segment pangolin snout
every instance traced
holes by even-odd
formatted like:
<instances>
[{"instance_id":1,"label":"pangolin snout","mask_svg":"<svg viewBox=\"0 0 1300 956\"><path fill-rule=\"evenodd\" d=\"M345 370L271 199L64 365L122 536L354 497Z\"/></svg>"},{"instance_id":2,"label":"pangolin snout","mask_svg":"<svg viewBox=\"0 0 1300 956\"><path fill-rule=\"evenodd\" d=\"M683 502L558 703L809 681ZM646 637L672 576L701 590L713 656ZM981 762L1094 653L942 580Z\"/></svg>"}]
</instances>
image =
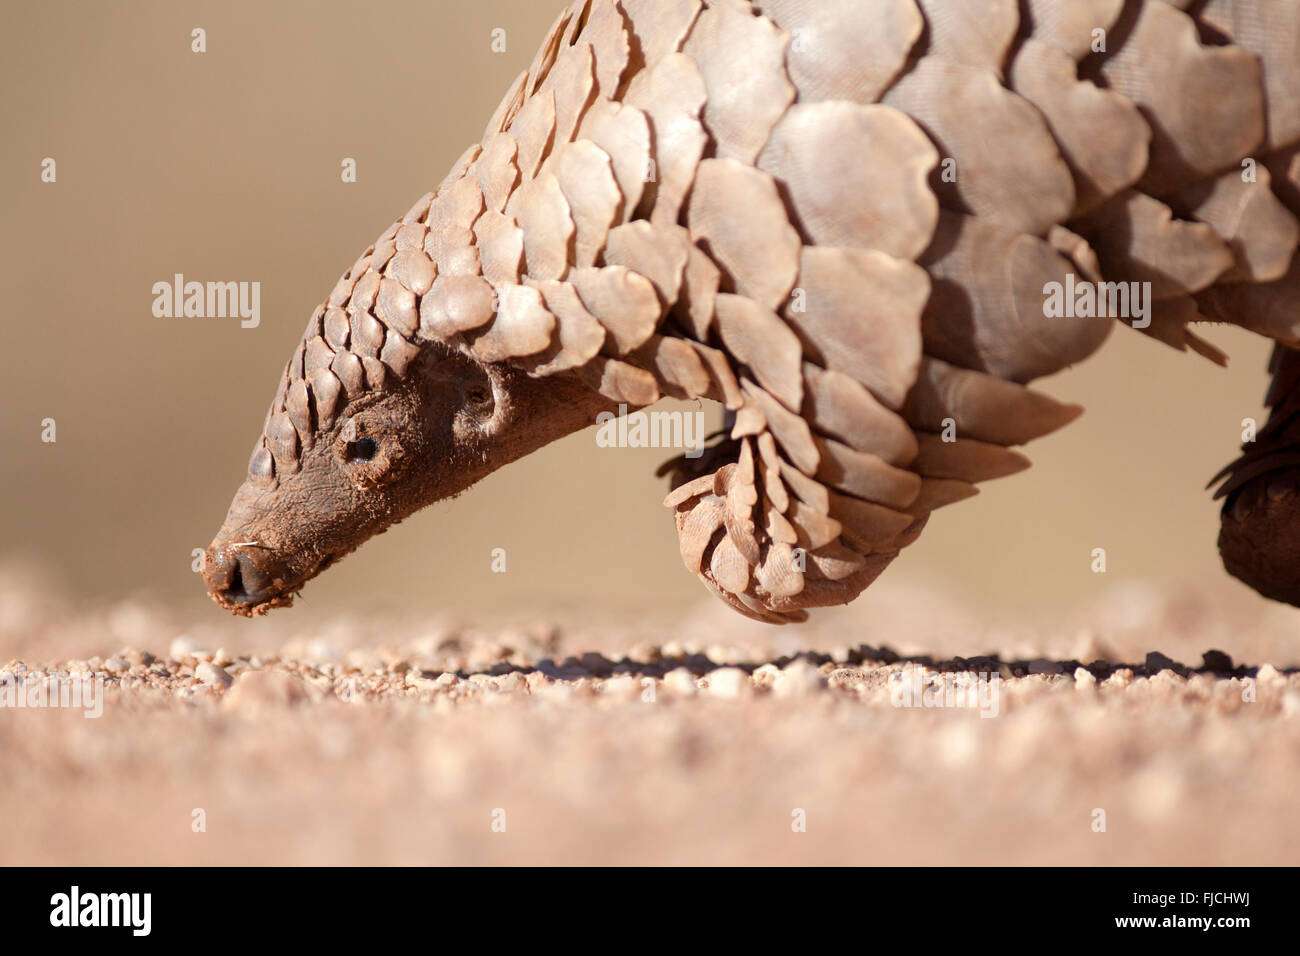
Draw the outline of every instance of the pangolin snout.
<instances>
[{"instance_id":1,"label":"pangolin snout","mask_svg":"<svg viewBox=\"0 0 1300 956\"><path fill-rule=\"evenodd\" d=\"M265 558L249 545L222 545L215 543L207 551L203 574L210 594L222 606L237 612L250 613L263 606L269 606L280 594L280 588Z\"/></svg>"}]
</instances>

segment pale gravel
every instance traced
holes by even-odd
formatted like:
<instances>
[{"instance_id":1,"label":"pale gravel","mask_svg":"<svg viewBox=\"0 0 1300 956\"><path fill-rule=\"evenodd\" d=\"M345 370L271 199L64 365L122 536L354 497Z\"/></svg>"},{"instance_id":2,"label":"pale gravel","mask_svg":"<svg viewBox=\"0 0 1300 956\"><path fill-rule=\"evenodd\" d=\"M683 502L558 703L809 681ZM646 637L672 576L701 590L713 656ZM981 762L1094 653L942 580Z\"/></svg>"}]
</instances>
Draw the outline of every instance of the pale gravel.
<instances>
[{"instance_id":1,"label":"pale gravel","mask_svg":"<svg viewBox=\"0 0 1300 956\"><path fill-rule=\"evenodd\" d=\"M19 680L90 674L105 681L104 715L91 721L70 710L0 710L0 816L6 823L0 863L383 863L953 863L1297 863L1300 827L1294 808L1300 773L1300 644L1294 611L1244 600L1239 607L1131 589L1049 624L989 622L938 597L902 591L798 632L750 625L709 604L626 625L614 617L558 627L548 621L459 625L397 615L326 619L293 609L265 627L130 601L79 611L8 571L0 581L0 673ZM1001 667L999 716L985 720L969 709L899 708L890 699L897 680ZM1202 651L1230 653L1233 671L1199 672ZM1000 654L1009 666L971 658L984 651Z\"/></svg>"}]
</instances>

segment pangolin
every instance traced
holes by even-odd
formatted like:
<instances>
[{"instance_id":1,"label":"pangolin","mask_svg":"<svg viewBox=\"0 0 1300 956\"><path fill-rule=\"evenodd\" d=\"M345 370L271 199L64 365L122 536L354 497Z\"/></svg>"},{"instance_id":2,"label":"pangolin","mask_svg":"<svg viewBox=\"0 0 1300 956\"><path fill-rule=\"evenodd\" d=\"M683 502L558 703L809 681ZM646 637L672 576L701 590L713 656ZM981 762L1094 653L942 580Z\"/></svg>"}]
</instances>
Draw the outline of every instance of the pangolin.
<instances>
[{"instance_id":1,"label":"pangolin","mask_svg":"<svg viewBox=\"0 0 1300 956\"><path fill-rule=\"evenodd\" d=\"M1291 0L579 0L564 10L485 128L434 192L424 195L363 252L316 310L282 376L243 483L205 560L205 582L218 604L245 616L288 604L304 583L378 531L618 407L643 408L666 396L722 403L728 432L702 456L668 463L683 563L737 612L773 624L804 619L809 608L850 602L920 533L933 510L975 494L977 483L1025 469L1018 446L1069 423L1082 411L1027 386L1092 354L1119 320L1174 347L1224 361L1191 323L1230 322L1276 340L1269 422L1225 473L1221 550L1228 570L1270 597L1300 603L1300 334L1300 4ZM1048 305L1058 289L1071 297L1065 310Z\"/></svg>"}]
</instances>

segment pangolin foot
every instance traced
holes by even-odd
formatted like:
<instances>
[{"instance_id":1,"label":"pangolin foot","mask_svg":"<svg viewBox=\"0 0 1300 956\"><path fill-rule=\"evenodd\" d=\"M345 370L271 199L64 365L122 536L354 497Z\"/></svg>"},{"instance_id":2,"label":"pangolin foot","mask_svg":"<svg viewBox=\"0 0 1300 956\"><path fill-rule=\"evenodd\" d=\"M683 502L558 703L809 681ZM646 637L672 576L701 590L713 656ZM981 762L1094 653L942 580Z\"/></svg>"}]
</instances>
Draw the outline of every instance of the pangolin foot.
<instances>
[{"instance_id":1,"label":"pangolin foot","mask_svg":"<svg viewBox=\"0 0 1300 956\"><path fill-rule=\"evenodd\" d=\"M1300 468L1293 468L1266 472L1241 485L1227 497L1221 515L1221 527L1218 543L1225 570L1266 597L1300 607Z\"/></svg>"}]
</instances>

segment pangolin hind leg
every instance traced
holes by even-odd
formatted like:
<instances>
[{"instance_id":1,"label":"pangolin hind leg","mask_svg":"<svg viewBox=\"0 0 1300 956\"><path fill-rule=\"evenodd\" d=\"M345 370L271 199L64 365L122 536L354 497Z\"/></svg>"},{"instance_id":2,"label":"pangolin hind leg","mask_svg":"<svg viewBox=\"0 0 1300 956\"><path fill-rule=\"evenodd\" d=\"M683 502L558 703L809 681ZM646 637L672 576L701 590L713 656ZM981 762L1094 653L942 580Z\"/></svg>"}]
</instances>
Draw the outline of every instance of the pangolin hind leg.
<instances>
[{"instance_id":1,"label":"pangolin hind leg","mask_svg":"<svg viewBox=\"0 0 1300 956\"><path fill-rule=\"evenodd\" d=\"M1226 570L1264 596L1300 607L1300 352L1277 343L1270 362L1272 378L1266 402L1272 411L1254 441L1245 442L1242 455L1220 474L1228 477L1215 495L1224 499L1218 546Z\"/></svg>"}]
</instances>

